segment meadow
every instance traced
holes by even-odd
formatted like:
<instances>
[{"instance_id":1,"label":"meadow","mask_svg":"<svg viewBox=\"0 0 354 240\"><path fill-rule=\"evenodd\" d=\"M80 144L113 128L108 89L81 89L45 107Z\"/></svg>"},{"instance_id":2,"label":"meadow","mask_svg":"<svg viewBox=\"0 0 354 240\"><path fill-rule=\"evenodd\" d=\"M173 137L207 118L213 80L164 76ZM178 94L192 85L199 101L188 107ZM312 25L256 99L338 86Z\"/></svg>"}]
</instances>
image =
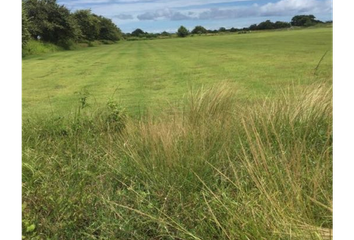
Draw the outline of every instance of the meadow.
<instances>
[{"instance_id":1,"label":"meadow","mask_svg":"<svg viewBox=\"0 0 354 240\"><path fill-rule=\"evenodd\" d=\"M78 50L51 53L23 58L23 166L22 170L23 234L25 239L231 239L331 239L332 213L332 28L318 28L292 31L257 32L253 33L125 42Z\"/></svg>"},{"instance_id":2,"label":"meadow","mask_svg":"<svg viewBox=\"0 0 354 240\"><path fill-rule=\"evenodd\" d=\"M315 76L317 80L324 80L331 79L332 71L332 29L323 28L291 31L259 32L252 34L192 37L184 39L179 38L128 42L121 42L115 45L106 45L74 51L57 52L23 59L23 116L52 112L59 113L66 113L71 110L78 97L75 93L82 92L90 92L94 105L105 104L112 96L131 112L137 112L144 109L164 105L169 102L179 101L190 88L208 87L214 84L229 83L237 88L239 97L247 101L251 99L260 99L266 96L276 95L285 87L294 83L302 85L312 83ZM326 51L329 51L314 75L315 68Z\"/></svg>"}]
</instances>

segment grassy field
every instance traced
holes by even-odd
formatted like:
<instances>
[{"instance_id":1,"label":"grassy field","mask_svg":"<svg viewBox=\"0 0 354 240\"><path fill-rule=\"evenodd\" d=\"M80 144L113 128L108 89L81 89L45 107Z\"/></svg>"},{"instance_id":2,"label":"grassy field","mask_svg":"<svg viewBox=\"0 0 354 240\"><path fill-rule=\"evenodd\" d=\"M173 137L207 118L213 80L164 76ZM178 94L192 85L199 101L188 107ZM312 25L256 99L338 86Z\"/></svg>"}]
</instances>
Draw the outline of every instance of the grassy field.
<instances>
[{"instance_id":1,"label":"grassy field","mask_svg":"<svg viewBox=\"0 0 354 240\"><path fill-rule=\"evenodd\" d=\"M23 166L22 170L23 234L25 239L138 239L154 240L215 239L331 239L332 215L332 29L315 29L176 39L123 42L119 44L29 57L23 60Z\"/></svg>"},{"instance_id":2,"label":"grassy field","mask_svg":"<svg viewBox=\"0 0 354 240\"><path fill-rule=\"evenodd\" d=\"M89 91L91 102L97 104L105 104L113 95L115 99L119 99L122 105L133 112L179 100L192 87L208 86L225 82L235 85L239 93L239 97L247 100L275 94L288 85L294 83L307 84L317 80L327 80L332 78L332 29L311 29L248 34L170 39L146 41L122 42L117 44L73 51L60 52L23 59L23 115L46 113L50 112L65 113L71 110L78 97L75 92ZM330 50L323 60L314 79L314 70L324 53Z\"/></svg>"}]
</instances>

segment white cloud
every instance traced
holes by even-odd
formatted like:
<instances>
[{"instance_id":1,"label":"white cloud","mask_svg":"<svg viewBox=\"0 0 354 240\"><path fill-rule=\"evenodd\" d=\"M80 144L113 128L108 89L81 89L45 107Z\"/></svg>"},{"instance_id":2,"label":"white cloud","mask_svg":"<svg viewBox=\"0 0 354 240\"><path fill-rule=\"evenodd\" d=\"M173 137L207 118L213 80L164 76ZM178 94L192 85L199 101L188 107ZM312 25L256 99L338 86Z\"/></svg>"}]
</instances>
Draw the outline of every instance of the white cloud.
<instances>
[{"instance_id":1,"label":"white cloud","mask_svg":"<svg viewBox=\"0 0 354 240\"><path fill-rule=\"evenodd\" d=\"M281 1L274 3L269 3L261 7L260 8L260 14L267 15L282 15L285 13L319 13L328 12L332 11L332 1L307 0L281 0Z\"/></svg>"},{"instance_id":2,"label":"white cloud","mask_svg":"<svg viewBox=\"0 0 354 240\"><path fill-rule=\"evenodd\" d=\"M182 7L186 8L190 6L201 6L209 4L213 4L224 3L229 0L168 0L170 1L162 0L58 0L58 4L63 4L67 6L71 9L80 9L90 7L96 14L107 15L116 15L121 12L135 14L142 14L146 12L154 11L157 9L163 9L168 8L170 9ZM232 2L245 2L254 1L256 0L232 0Z\"/></svg>"},{"instance_id":3,"label":"white cloud","mask_svg":"<svg viewBox=\"0 0 354 240\"><path fill-rule=\"evenodd\" d=\"M168 19L174 21L183 20L187 20L192 18L186 14L167 8L164 9L162 9L151 12L146 12L142 14L137 15L137 18L140 20L149 20Z\"/></svg>"},{"instance_id":4,"label":"white cloud","mask_svg":"<svg viewBox=\"0 0 354 240\"><path fill-rule=\"evenodd\" d=\"M332 0L323 1L315 0L280 0L279 2L273 3L268 3L264 5L253 4L252 6L246 7L237 7L229 9L217 9L219 8L210 9L199 14L199 19L230 19L246 17L252 17L275 16L283 16L299 14L314 14L318 13L322 14L327 13L332 13Z\"/></svg>"}]
</instances>

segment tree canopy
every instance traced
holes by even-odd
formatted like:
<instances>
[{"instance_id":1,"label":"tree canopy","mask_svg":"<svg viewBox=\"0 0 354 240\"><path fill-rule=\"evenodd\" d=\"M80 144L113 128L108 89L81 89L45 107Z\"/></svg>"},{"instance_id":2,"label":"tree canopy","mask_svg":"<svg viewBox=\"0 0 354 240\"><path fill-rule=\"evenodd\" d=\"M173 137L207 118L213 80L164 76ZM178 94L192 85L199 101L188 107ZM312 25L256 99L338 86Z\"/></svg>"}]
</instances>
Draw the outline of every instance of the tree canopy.
<instances>
[{"instance_id":1,"label":"tree canopy","mask_svg":"<svg viewBox=\"0 0 354 240\"><path fill-rule=\"evenodd\" d=\"M34 39L41 39L42 41L49 42L60 45L66 45L71 42L75 42L85 40L89 41L100 40L107 40L116 41L122 39L122 34L119 28L109 19L102 16L98 16L92 13L91 10L78 10L74 13L72 13L63 5L57 4L56 0L23 0L23 27L23 42L25 43L31 38ZM28 38L27 34L29 34L30 38Z\"/></svg>"},{"instance_id":2,"label":"tree canopy","mask_svg":"<svg viewBox=\"0 0 354 240\"><path fill-rule=\"evenodd\" d=\"M24 8L26 12L27 16L30 21L28 29L31 35L35 39L39 37L44 41L56 43L70 39L77 40L80 35L80 31L79 27L77 23L66 7L58 5L55 0L25 0L24 3Z\"/></svg>"},{"instance_id":3,"label":"tree canopy","mask_svg":"<svg viewBox=\"0 0 354 240\"><path fill-rule=\"evenodd\" d=\"M292 26L310 26L314 25L318 23L320 23L322 22L314 19L317 18L313 15L297 15L292 18L291 23Z\"/></svg>"},{"instance_id":4,"label":"tree canopy","mask_svg":"<svg viewBox=\"0 0 354 240\"><path fill-rule=\"evenodd\" d=\"M202 26L196 26L192 31L191 33L196 34L202 34L207 33L207 30Z\"/></svg>"},{"instance_id":5,"label":"tree canopy","mask_svg":"<svg viewBox=\"0 0 354 240\"><path fill-rule=\"evenodd\" d=\"M189 31L183 26L180 26L180 27L177 32L177 35L180 37L185 37L189 35Z\"/></svg>"},{"instance_id":6,"label":"tree canopy","mask_svg":"<svg viewBox=\"0 0 354 240\"><path fill-rule=\"evenodd\" d=\"M93 41L99 38L100 30L100 19L95 15L91 13L91 10L78 10L73 14L80 28L82 35L81 34L81 39L85 39L91 41Z\"/></svg>"},{"instance_id":7,"label":"tree canopy","mask_svg":"<svg viewBox=\"0 0 354 240\"><path fill-rule=\"evenodd\" d=\"M143 35L146 33L141 29L139 28L135 30L130 34L133 36L138 37Z\"/></svg>"}]
</instances>

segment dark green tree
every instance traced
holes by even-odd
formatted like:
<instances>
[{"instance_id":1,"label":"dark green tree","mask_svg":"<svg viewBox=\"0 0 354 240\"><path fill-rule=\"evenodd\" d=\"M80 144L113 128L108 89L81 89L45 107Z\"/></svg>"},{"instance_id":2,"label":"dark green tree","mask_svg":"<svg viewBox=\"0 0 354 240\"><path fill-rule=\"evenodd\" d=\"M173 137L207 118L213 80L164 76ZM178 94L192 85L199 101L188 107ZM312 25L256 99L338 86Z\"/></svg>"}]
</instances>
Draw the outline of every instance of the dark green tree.
<instances>
[{"instance_id":1,"label":"dark green tree","mask_svg":"<svg viewBox=\"0 0 354 240\"><path fill-rule=\"evenodd\" d=\"M210 29L206 31L209 33L217 33L219 31L217 30L212 30Z\"/></svg>"},{"instance_id":2,"label":"dark green tree","mask_svg":"<svg viewBox=\"0 0 354 240\"><path fill-rule=\"evenodd\" d=\"M260 30L270 29L274 29L274 23L269 20L264 21L266 22L262 22L257 25L257 29Z\"/></svg>"},{"instance_id":3,"label":"dark green tree","mask_svg":"<svg viewBox=\"0 0 354 240\"><path fill-rule=\"evenodd\" d=\"M226 32L226 28L224 27L220 27L219 30L219 32Z\"/></svg>"},{"instance_id":4,"label":"dark green tree","mask_svg":"<svg viewBox=\"0 0 354 240\"><path fill-rule=\"evenodd\" d=\"M283 28L287 28L291 27L290 23L287 22L277 21L274 23L274 28L279 29Z\"/></svg>"},{"instance_id":5,"label":"dark green tree","mask_svg":"<svg viewBox=\"0 0 354 240\"><path fill-rule=\"evenodd\" d=\"M251 26L250 24L249 30L257 30L258 28L257 24L252 24Z\"/></svg>"},{"instance_id":6,"label":"dark green tree","mask_svg":"<svg viewBox=\"0 0 354 240\"><path fill-rule=\"evenodd\" d=\"M192 31L191 33L194 34L203 34L207 33L207 31L204 27L200 26L196 26Z\"/></svg>"},{"instance_id":7,"label":"dark green tree","mask_svg":"<svg viewBox=\"0 0 354 240\"><path fill-rule=\"evenodd\" d=\"M164 31L160 34L163 36L170 36L171 34L165 31Z\"/></svg>"},{"instance_id":8,"label":"dark green tree","mask_svg":"<svg viewBox=\"0 0 354 240\"><path fill-rule=\"evenodd\" d=\"M98 40L99 39L100 31L100 20L98 16L91 13L91 10L77 10L74 14L74 16L79 26L82 33L81 39L84 39L90 41Z\"/></svg>"},{"instance_id":9,"label":"dark green tree","mask_svg":"<svg viewBox=\"0 0 354 240\"><path fill-rule=\"evenodd\" d=\"M189 31L183 26L180 26L180 27L177 32L177 35L180 37L185 37L189 35Z\"/></svg>"},{"instance_id":10,"label":"dark green tree","mask_svg":"<svg viewBox=\"0 0 354 240\"><path fill-rule=\"evenodd\" d=\"M292 26L310 26L314 25L318 23L323 23L320 21L314 19L317 18L313 15L297 15L292 18L291 23Z\"/></svg>"},{"instance_id":11,"label":"dark green tree","mask_svg":"<svg viewBox=\"0 0 354 240\"><path fill-rule=\"evenodd\" d=\"M130 34L133 36L137 37L141 37L145 35L146 33L144 31L139 28L135 30Z\"/></svg>"},{"instance_id":12,"label":"dark green tree","mask_svg":"<svg viewBox=\"0 0 354 240\"><path fill-rule=\"evenodd\" d=\"M111 21L113 20L100 16L99 16L100 26L99 39L104 40L117 41L123 38L121 30Z\"/></svg>"},{"instance_id":13,"label":"dark green tree","mask_svg":"<svg viewBox=\"0 0 354 240\"><path fill-rule=\"evenodd\" d=\"M70 12L65 6L61 6L56 3L56 0L25 0L23 3L27 15L30 22L28 29L32 37L36 39L40 38L41 40L55 43L59 43L66 42L71 40L76 41L80 35L80 30L75 20L70 13Z\"/></svg>"}]
</instances>

